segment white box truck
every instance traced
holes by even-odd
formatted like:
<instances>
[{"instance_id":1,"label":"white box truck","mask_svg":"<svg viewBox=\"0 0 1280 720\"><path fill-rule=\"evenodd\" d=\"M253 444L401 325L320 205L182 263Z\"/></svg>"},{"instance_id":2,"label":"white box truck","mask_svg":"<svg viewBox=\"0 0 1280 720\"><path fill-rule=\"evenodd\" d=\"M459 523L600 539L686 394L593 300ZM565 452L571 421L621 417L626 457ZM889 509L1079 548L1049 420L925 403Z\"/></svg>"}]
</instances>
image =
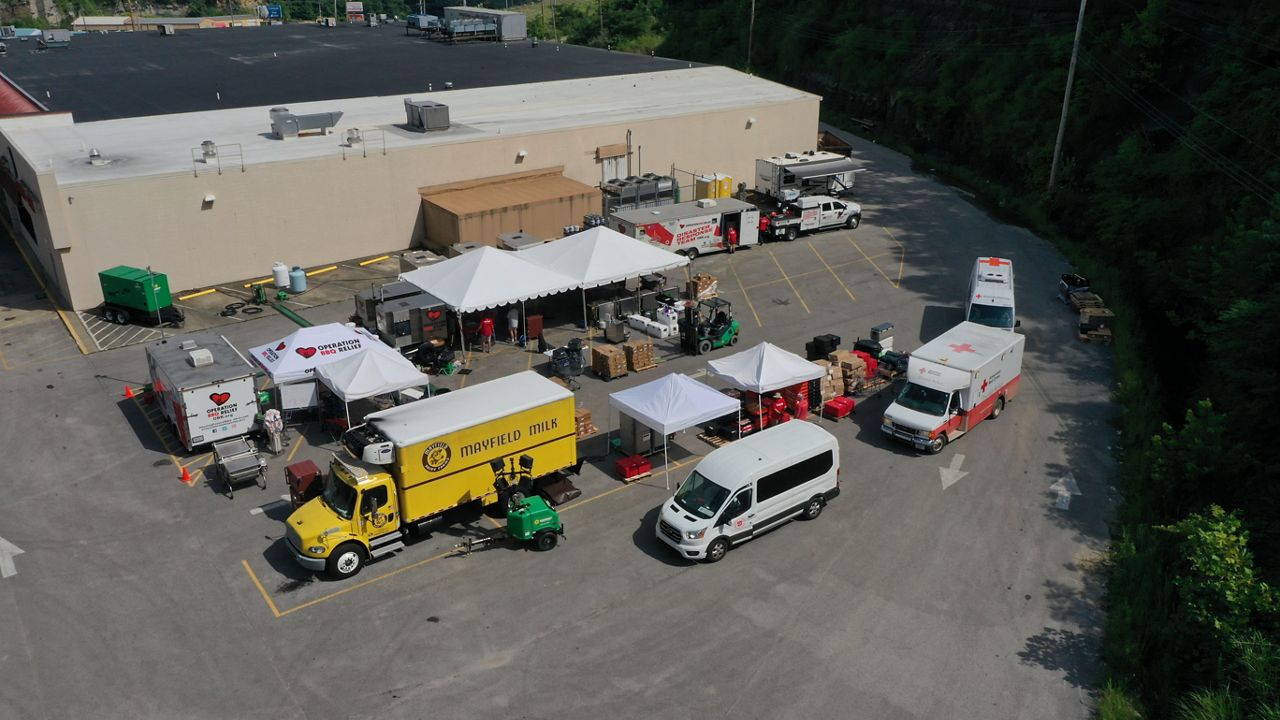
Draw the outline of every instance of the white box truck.
<instances>
[{"instance_id":1,"label":"white box truck","mask_svg":"<svg viewBox=\"0 0 1280 720\"><path fill-rule=\"evenodd\" d=\"M1015 313L1014 279L1012 261L1003 258L993 257L978 257L975 263L968 290L965 311L965 317L967 321L1011 331L1020 325Z\"/></svg>"},{"instance_id":2,"label":"white box truck","mask_svg":"<svg viewBox=\"0 0 1280 720\"><path fill-rule=\"evenodd\" d=\"M998 417L1018 392L1025 339L1023 335L969 322L963 322L909 355L907 384L883 415L881 429L883 433L932 454L940 451L945 445L970 431L985 419Z\"/></svg>"},{"instance_id":3,"label":"white box truck","mask_svg":"<svg viewBox=\"0 0 1280 720\"><path fill-rule=\"evenodd\" d=\"M618 211L611 214L609 225L618 232L694 258L701 254L729 250L731 238L736 238L737 247L759 244L759 210L753 205L731 198L701 200L658 207Z\"/></svg>"},{"instance_id":4,"label":"white box truck","mask_svg":"<svg viewBox=\"0 0 1280 720\"><path fill-rule=\"evenodd\" d=\"M212 334L198 334L180 338L171 338L147 345L146 353L151 382L151 393L163 416L171 423L182 446L189 451L199 446L247 434L256 428L259 408L254 376L256 369L223 337Z\"/></svg>"}]
</instances>

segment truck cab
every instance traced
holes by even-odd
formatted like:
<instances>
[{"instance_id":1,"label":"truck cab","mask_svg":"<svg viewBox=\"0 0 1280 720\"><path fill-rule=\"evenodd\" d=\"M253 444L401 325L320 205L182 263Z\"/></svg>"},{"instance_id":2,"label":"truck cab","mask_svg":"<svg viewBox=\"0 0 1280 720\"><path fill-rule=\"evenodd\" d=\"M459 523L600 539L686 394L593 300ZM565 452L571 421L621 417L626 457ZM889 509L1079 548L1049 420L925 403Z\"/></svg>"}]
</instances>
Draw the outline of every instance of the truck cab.
<instances>
[{"instance_id":1,"label":"truck cab","mask_svg":"<svg viewBox=\"0 0 1280 720\"><path fill-rule=\"evenodd\" d=\"M288 518L286 538L295 559L302 567L338 578L355 576L367 561L402 548L401 521L395 484L390 474L355 461L346 461L334 455L322 494L308 501Z\"/></svg>"},{"instance_id":2,"label":"truck cab","mask_svg":"<svg viewBox=\"0 0 1280 720\"><path fill-rule=\"evenodd\" d=\"M827 196L804 196L784 205L782 212L769 215L766 230L768 234L791 241L796 239L800 234L843 227L850 229L859 227L862 213L861 207L856 203Z\"/></svg>"},{"instance_id":3,"label":"truck cab","mask_svg":"<svg viewBox=\"0 0 1280 720\"><path fill-rule=\"evenodd\" d=\"M968 289L965 311L965 320L991 327L1011 331L1020 326L1015 314L1015 308L1012 261L1003 258L993 257L979 257L975 263Z\"/></svg>"},{"instance_id":4,"label":"truck cab","mask_svg":"<svg viewBox=\"0 0 1280 720\"><path fill-rule=\"evenodd\" d=\"M886 433L910 444L917 449L933 453L940 452L946 443L965 433L966 400L963 396L969 385L967 373L956 371L947 372L948 368L931 367L924 372L909 372L910 379L894 401L885 411L882 426Z\"/></svg>"}]
</instances>

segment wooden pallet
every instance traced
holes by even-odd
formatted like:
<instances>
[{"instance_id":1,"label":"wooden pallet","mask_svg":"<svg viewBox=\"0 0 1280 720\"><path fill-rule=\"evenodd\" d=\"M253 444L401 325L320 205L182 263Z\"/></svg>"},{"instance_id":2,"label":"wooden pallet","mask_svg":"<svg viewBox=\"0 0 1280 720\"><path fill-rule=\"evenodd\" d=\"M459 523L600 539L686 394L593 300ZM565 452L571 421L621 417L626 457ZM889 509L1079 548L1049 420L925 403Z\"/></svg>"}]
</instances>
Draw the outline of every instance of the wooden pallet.
<instances>
[{"instance_id":1,"label":"wooden pallet","mask_svg":"<svg viewBox=\"0 0 1280 720\"><path fill-rule=\"evenodd\" d=\"M654 363L652 363L642 366L636 366L632 368L632 371L637 372L641 372L656 368L658 364Z\"/></svg>"},{"instance_id":2,"label":"wooden pallet","mask_svg":"<svg viewBox=\"0 0 1280 720\"><path fill-rule=\"evenodd\" d=\"M631 484L641 480L646 479L652 477L652 471L649 472L641 473L628 478L623 478L622 481L625 484Z\"/></svg>"},{"instance_id":3,"label":"wooden pallet","mask_svg":"<svg viewBox=\"0 0 1280 720\"><path fill-rule=\"evenodd\" d=\"M700 433L697 437L715 448L721 447L729 443L730 440L721 436L708 433Z\"/></svg>"},{"instance_id":4,"label":"wooden pallet","mask_svg":"<svg viewBox=\"0 0 1280 720\"><path fill-rule=\"evenodd\" d=\"M1078 337L1082 341L1087 343L1108 345L1112 343L1113 337L1109 329L1103 328L1083 333L1079 333Z\"/></svg>"},{"instance_id":5,"label":"wooden pallet","mask_svg":"<svg viewBox=\"0 0 1280 720\"><path fill-rule=\"evenodd\" d=\"M1100 296L1094 293L1086 291L1079 291L1070 293L1068 297L1071 305L1077 310L1086 308L1105 307L1105 303Z\"/></svg>"},{"instance_id":6,"label":"wooden pallet","mask_svg":"<svg viewBox=\"0 0 1280 720\"><path fill-rule=\"evenodd\" d=\"M593 424L580 433L576 433L576 439L584 439L595 435L599 433L599 428Z\"/></svg>"}]
</instances>

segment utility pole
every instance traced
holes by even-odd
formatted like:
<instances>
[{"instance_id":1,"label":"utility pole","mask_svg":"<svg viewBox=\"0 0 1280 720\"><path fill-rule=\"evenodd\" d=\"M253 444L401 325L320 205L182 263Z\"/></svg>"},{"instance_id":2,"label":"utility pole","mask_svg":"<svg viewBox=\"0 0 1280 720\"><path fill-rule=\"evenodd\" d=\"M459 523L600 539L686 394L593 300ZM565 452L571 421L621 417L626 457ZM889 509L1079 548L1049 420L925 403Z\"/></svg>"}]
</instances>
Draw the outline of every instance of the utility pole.
<instances>
[{"instance_id":1,"label":"utility pole","mask_svg":"<svg viewBox=\"0 0 1280 720\"><path fill-rule=\"evenodd\" d=\"M602 41L604 38L603 10L603 4L604 0L597 0L599 18L600 34Z\"/></svg>"},{"instance_id":2,"label":"utility pole","mask_svg":"<svg viewBox=\"0 0 1280 720\"><path fill-rule=\"evenodd\" d=\"M1067 121L1068 111L1077 61L1087 0L1081 0L1065 91L1062 109L1053 156L1047 190L1049 194L1053 193L1056 182L1063 140Z\"/></svg>"},{"instance_id":3,"label":"utility pole","mask_svg":"<svg viewBox=\"0 0 1280 720\"><path fill-rule=\"evenodd\" d=\"M756 4L755 0L751 0L748 44L746 64L746 73L750 73L753 44L755 13Z\"/></svg>"},{"instance_id":4,"label":"utility pole","mask_svg":"<svg viewBox=\"0 0 1280 720\"><path fill-rule=\"evenodd\" d=\"M557 26L556 17L557 14L555 0L552 0L552 15L553 35L555 35L555 41L558 46L560 42L560 38L558 34L558 30Z\"/></svg>"}]
</instances>

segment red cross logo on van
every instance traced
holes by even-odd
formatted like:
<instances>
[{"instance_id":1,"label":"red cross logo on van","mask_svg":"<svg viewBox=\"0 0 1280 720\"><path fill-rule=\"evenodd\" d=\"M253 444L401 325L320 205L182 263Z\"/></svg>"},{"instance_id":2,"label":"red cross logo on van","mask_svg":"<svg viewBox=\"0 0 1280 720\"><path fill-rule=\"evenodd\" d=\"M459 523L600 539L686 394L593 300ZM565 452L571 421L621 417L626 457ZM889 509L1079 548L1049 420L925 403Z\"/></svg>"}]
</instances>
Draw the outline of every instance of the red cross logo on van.
<instances>
[{"instance_id":1,"label":"red cross logo on van","mask_svg":"<svg viewBox=\"0 0 1280 720\"><path fill-rule=\"evenodd\" d=\"M956 352L976 352L972 345L968 343L962 344L954 344L948 345L952 350Z\"/></svg>"},{"instance_id":2,"label":"red cross logo on van","mask_svg":"<svg viewBox=\"0 0 1280 720\"><path fill-rule=\"evenodd\" d=\"M985 393L986 390L989 384L989 379L984 379L984 380L980 387L981 392Z\"/></svg>"},{"instance_id":3,"label":"red cross logo on van","mask_svg":"<svg viewBox=\"0 0 1280 720\"><path fill-rule=\"evenodd\" d=\"M991 257L982 262L992 267L997 267L1010 264L1010 262L1001 258Z\"/></svg>"}]
</instances>

